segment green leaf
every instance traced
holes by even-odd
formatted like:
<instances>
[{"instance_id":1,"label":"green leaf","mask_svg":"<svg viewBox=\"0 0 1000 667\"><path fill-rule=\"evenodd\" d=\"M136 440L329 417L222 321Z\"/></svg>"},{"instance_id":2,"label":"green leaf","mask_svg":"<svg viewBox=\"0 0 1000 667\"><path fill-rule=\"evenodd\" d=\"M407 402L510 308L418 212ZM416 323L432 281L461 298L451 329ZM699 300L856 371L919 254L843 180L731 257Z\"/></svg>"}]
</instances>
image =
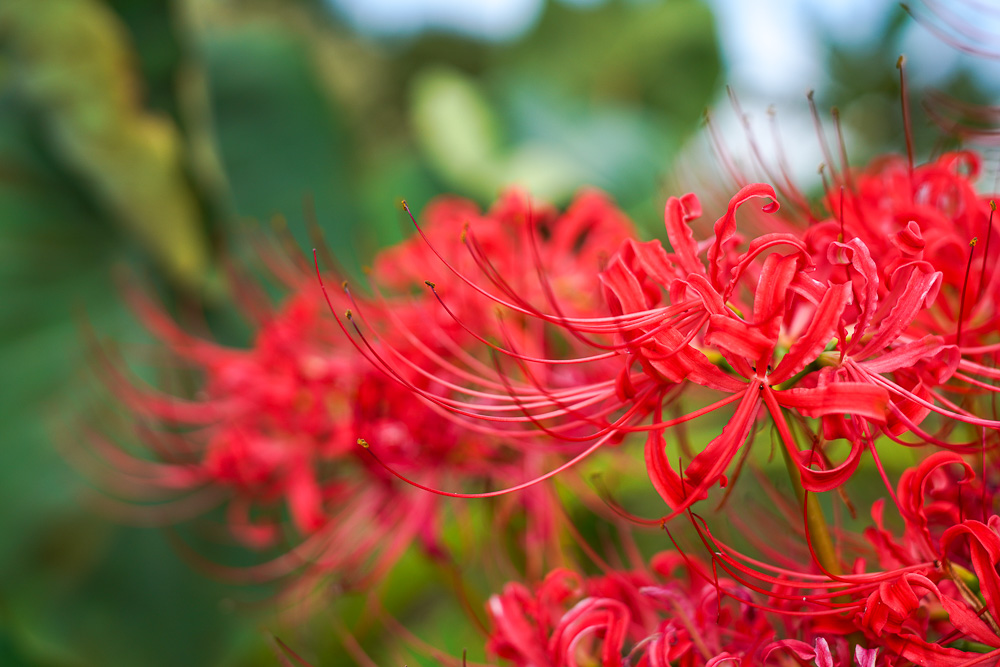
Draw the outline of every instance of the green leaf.
<instances>
[{"instance_id":1,"label":"green leaf","mask_svg":"<svg viewBox=\"0 0 1000 667\"><path fill-rule=\"evenodd\" d=\"M357 266L357 259L350 250L357 220L352 198L353 177L347 166L348 139L336 111L322 92L307 49L295 33L277 24L252 23L244 25L219 27L204 34L204 49L220 153L239 216L267 220L279 213L291 220L290 229L304 241L302 218L303 198L313 196L318 215L335 252L349 266Z\"/></svg>"}]
</instances>

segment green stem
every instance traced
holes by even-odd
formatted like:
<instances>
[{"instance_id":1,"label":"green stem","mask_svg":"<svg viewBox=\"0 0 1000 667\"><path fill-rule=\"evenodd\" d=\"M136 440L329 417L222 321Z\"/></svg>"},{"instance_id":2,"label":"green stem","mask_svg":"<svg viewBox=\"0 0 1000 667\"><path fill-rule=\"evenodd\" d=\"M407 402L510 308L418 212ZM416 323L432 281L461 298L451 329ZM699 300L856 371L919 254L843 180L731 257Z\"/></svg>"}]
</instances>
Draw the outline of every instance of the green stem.
<instances>
[{"instance_id":1,"label":"green stem","mask_svg":"<svg viewBox=\"0 0 1000 667\"><path fill-rule=\"evenodd\" d=\"M840 565L829 529L816 495L807 493L803 487L800 472L796 462L792 458L792 451L799 451L798 444L784 416L783 410L776 400L771 389L767 387L762 387L763 397L784 445L782 451L790 480L800 502L800 506L805 505L806 511L806 526L814 552L819 563L826 571L836 575L843 574Z\"/></svg>"},{"instance_id":2,"label":"green stem","mask_svg":"<svg viewBox=\"0 0 1000 667\"><path fill-rule=\"evenodd\" d=\"M790 481L796 493L800 507L805 502L807 519L806 526L809 533L811 543L817 559L825 570L839 576L842 572L830 532L816 494L807 494L802 485L800 472L788 453L787 448L782 448L783 455Z\"/></svg>"}]
</instances>

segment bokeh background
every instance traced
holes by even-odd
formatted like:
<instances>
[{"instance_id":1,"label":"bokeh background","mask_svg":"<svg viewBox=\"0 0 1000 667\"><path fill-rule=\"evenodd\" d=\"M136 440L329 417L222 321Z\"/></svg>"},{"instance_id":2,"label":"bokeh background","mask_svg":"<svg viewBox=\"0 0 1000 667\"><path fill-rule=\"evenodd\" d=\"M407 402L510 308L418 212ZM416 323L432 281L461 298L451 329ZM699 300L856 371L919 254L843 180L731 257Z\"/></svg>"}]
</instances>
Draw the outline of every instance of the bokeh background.
<instances>
[{"instance_id":1,"label":"bokeh background","mask_svg":"<svg viewBox=\"0 0 1000 667\"><path fill-rule=\"evenodd\" d=\"M146 339L115 286L115 275L142 276L171 304L198 303L221 338L238 345L248 334L233 313L220 269L223 258L245 255L249 220L266 225L278 216L306 248L305 207L313 206L328 243L348 271L357 271L379 249L408 233L399 200L418 210L439 193L457 193L487 205L506 185L517 184L559 205L585 185L608 191L650 238L662 229L662 201L685 184L711 182L716 172L703 125L707 108L732 153L746 156L747 137L726 96L728 83L769 146L768 109L773 105L791 166L802 183L815 185L821 156L804 94L811 89L825 119L831 106L839 107L852 161L904 148L895 61L907 54L918 148L924 154L948 144L920 110L921 97L933 89L973 102L997 102L999 62L956 50L933 33L943 30L930 5L913 6L914 18L890 1L571 0L1 0L0 22L0 664L69 666L276 665L272 631L319 666L347 663L335 626L341 617L380 664L402 664L394 637L372 621L359 624L359 600L337 599L308 620L283 617L268 609L266 594L229 588L191 566L163 530L118 525L95 510L92 491L67 459L67 448L86 447L84 431L101 392L87 354L92 336L132 344ZM442 589L440 576L413 558L405 559L384 588L388 608L417 634L448 653L482 659L481 641Z\"/></svg>"}]
</instances>

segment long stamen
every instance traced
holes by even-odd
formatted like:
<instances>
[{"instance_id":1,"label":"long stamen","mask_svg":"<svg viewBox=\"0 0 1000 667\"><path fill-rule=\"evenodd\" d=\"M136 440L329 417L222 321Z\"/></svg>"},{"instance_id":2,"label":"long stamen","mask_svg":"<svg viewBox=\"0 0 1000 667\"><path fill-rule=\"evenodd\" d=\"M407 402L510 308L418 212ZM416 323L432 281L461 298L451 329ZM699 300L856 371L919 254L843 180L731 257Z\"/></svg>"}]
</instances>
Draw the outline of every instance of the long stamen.
<instances>
[{"instance_id":1,"label":"long stamen","mask_svg":"<svg viewBox=\"0 0 1000 667\"><path fill-rule=\"evenodd\" d=\"M844 187L842 184L840 188L839 213L839 217L840 231L838 241L842 243L846 241L844 215ZM845 266L845 271L847 271L846 264Z\"/></svg>"},{"instance_id":2,"label":"long stamen","mask_svg":"<svg viewBox=\"0 0 1000 667\"><path fill-rule=\"evenodd\" d=\"M944 409L932 403L875 373L869 372L855 365L862 373L869 380L885 388L890 392L906 398L943 416L961 421L972 425L983 426L993 429L1000 429L1000 421L996 421L977 418L973 416Z\"/></svg>"},{"instance_id":3,"label":"long stamen","mask_svg":"<svg viewBox=\"0 0 1000 667\"><path fill-rule=\"evenodd\" d=\"M968 286L969 278L978 238L974 237L969 243L970 247L969 256L966 269L965 276L961 293L956 338L956 346L961 347L962 329L963 329L965 309L965 299Z\"/></svg>"},{"instance_id":4,"label":"long stamen","mask_svg":"<svg viewBox=\"0 0 1000 667\"><path fill-rule=\"evenodd\" d=\"M569 405L544 387L524 361L519 357L515 357L523 375L528 378L530 383L555 406L569 415L577 416L581 421L603 428L607 425L585 413L580 412L579 407L586 407L586 402L578 406ZM515 347L508 329L501 319L501 331L504 335L507 346L512 349ZM498 374L503 378L499 368L499 360L493 355ZM511 398L517 403L520 399L511 393ZM606 393L603 397L609 397Z\"/></svg>"},{"instance_id":5,"label":"long stamen","mask_svg":"<svg viewBox=\"0 0 1000 667\"><path fill-rule=\"evenodd\" d=\"M776 178L771 168L766 162L760 149L748 115L743 110L735 93L730 86L727 86L727 93L734 110L743 127L750 151L768 181L775 185L779 194L783 200L791 199L792 195L784 189L780 179Z\"/></svg>"},{"instance_id":6,"label":"long stamen","mask_svg":"<svg viewBox=\"0 0 1000 667\"><path fill-rule=\"evenodd\" d=\"M912 185L912 181L914 166L914 145L906 80L904 65L905 63L905 57L900 54L896 66L899 71L900 81L900 96L903 121L910 179Z\"/></svg>"},{"instance_id":7,"label":"long stamen","mask_svg":"<svg viewBox=\"0 0 1000 667\"><path fill-rule=\"evenodd\" d=\"M741 173L735 161L730 153L726 148L712 119L711 113L706 110L705 115L705 124L708 130L709 138L712 148L715 152L720 163L731 179L736 189L748 183L748 180L745 175Z\"/></svg>"},{"instance_id":8,"label":"long stamen","mask_svg":"<svg viewBox=\"0 0 1000 667\"><path fill-rule=\"evenodd\" d=\"M545 426L542 422L546 415L536 416L523 407L515 391L511 389L509 393L510 398L520 407L522 407L521 411L534 426L546 434L571 442L586 442L613 432L617 427L623 425L640 410L641 401L637 401L624 415L614 422L607 424L602 424L589 417L571 423L575 427L589 421L600 428L594 433L578 436L572 436L558 433L559 428L552 428ZM560 415L573 414L574 410L568 410L556 402L555 407L560 408L552 413L553 416ZM506 377L497 367L498 376L502 379ZM651 389L646 391L646 394L650 393Z\"/></svg>"},{"instance_id":9,"label":"long stamen","mask_svg":"<svg viewBox=\"0 0 1000 667\"><path fill-rule=\"evenodd\" d=\"M588 357L565 359L553 359L523 355L501 347L491 342L467 326L453 311L447 304L438 292L435 284L425 280L426 285L430 288L433 294L449 316L468 333L481 343L506 356L519 360L543 364L556 365L579 364L611 358L620 355L616 350Z\"/></svg>"},{"instance_id":10,"label":"long stamen","mask_svg":"<svg viewBox=\"0 0 1000 667\"><path fill-rule=\"evenodd\" d=\"M596 318L588 318L581 320L577 318L567 318L557 306L555 316L544 313L522 298L519 291L510 286L493 265L477 241L472 231L467 230L464 241L476 263L495 286L513 303L517 304L522 311L546 322L560 326L575 338L592 347L611 352L626 349L628 345L614 344L608 345L583 336L581 332L602 333L621 333L621 329L640 327L640 322L635 319L627 320L610 320L612 324L618 325L621 321L621 325L614 328L603 329L595 325L590 327L580 326L580 322L595 323L600 321ZM694 300L662 309L652 321L667 322L673 314L680 314L695 304ZM632 318L641 317L643 322L647 319L644 313L633 313ZM555 301L553 294L550 298Z\"/></svg>"},{"instance_id":11,"label":"long stamen","mask_svg":"<svg viewBox=\"0 0 1000 667\"><path fill-rule=\"evenodd\" d=\"M552 287L548 273L543 266L535 228L534 219L529 210L529 216L527 223L530 247L532 252L532 257L538 279L547 302L555 313L560 325L577 339L586 344L604 349L602 345L584 336L577 328L570 325L567 320Z\"/></svg>"},{"instance_id":12,"label":"long stamen","mask_svg":"<svg viewBox=\"0 0 1000 667\"><path fill-rule=\"evenodd\" d=\"M850 172L848 156L841 121L840 112L837 107L833 107L831 111L839 148L841 167L842 180L847 187L852 193L855 192L852 176Z\"/></svg>"},{"instance_id":13,"label":"long stamen","mask_svg":"<svg viewBox=\"0 0 1000 667\"><path fill-rule=\"evenodd\" d=\"M528 399L533 399L526 404L521 402L520 398L516 399L517 405L505 405L485 406L472 404L439 396L435 401L438 405L474 409L479 413L488 412L521 411L537 408L550 408L554 405L553 395L560 395L566 398L573 398L577 400L576 409L599 403L612 394L608 390L613 385L604 382L604 389L597 385L552 393L548 392L535 393L523 387L518 388ZM390 345L384 345L385 349L397 359L432 381L449 388L455 389L470 396L477 396L506 401L514 390L508 381L501 386L507 393L503 395L487 394L463 388L433 374L420 367ZM353 305L357 310L357 304L345 283L345 292ZM581 422L574 422L565 424L558 428L567 429L575 426ZM349 316L359 336L368 344L366 339ZM358 310L368 327L372 326L364 318L363 311ZM617 406L604 411L605 413L615 410ZM392 371L393 376L399 375ZM372 353L378 356L372 348ZM557 412L548 415L561 414Z\"/></svg>"},{"instance_id":14,"label":"long stamen","mask_svg":"<svg viewBox=\"0 0 1000 667\"><path fill-rule=\"evenodd\" d=\"M384 462L363 438L359 438L358 442L381 467L394 476L412 486L437 495L458 498L485 498L496 497L524 490L549 479L572 467L590 456L604 445L615 435L614 430L602 437L576 456L557 467L541 475L520 484L502 489L479 493L468 493L454 492L433 488L410 479Z\"/></svg>"},{"instance_id":15,"label":"long stamen","mask_svg":"<svg viewBox=\"0 0 1000 667\"><path fill-rule=\"evenodd\" d=\"M807 98L808 104L825 163L830 172L832 178L837 181L837 176L836 163L832 155L818 110L814 98L815 92L811 90L807 94Z\"/></svg>"},{"instance_id":16,"label":"long stamen","mask_svg":"<svg viewBox=\"0 0 1000 667\"><path fill-rule=\"evenodd\" d=\"M485 297L498 304L525 315L540 316L537 312L525 309L501 298L485 290L466 276L460 271L440 253L428 237L413 215L404 199L402 205L418 233L430 249L445 266L455 275L473 290Z\"/></svg>"},{"instance_id":17,"label":"long stamen","mask_svg":"<svg viewBox=\"0 0 1000 667\"><path fill-rule=\"evenodd\" d=\"M990 200L990 213L988 221L986 240L984 250L983 266L980 277L977 293L977 303L981 302L983 291L985 278L989 261L989 253L992 234L994 216L997 206L995 200Z\"/></svg>"},{"instance_id":18,"label":"long stamen","mask_svg":"<svg viewBox=\"0 0 1000 667\"><path fill-rule=\"evenodd\" d=\"M336 311L327 291L319 269L318 259L314 250L314 258L318 278L325 298L338 324L357 350L377 368L396 381L430 403L442 406L458 415L505 423L522 423L530 420L526 418L503 417L478 414L470 409L461 409L453 405L449 405L445 399L414 385L399 374L386 360L381 357L361 331L354 319L351 311L347 311L346 316L360 340L361 344L352 336ZM558 417L558 413L539 416L538 418ZM476 408L474 404L469 408Z\"/></svg>"}]
</instances>

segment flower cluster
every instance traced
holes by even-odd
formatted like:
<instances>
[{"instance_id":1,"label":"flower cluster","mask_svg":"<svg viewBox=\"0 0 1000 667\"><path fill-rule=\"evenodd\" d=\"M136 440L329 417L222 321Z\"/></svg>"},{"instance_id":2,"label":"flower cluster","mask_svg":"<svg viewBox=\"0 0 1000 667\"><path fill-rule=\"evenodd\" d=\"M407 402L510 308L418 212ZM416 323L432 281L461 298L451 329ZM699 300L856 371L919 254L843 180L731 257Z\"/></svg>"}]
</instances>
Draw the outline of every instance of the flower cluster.
<instances>
[{"instance_id":1,"label":"flower cluster","mask_svg":"<svg viewBox=\"0 0 1000 667\"><path fill-rule=\"evenodd\" d=\"M822 616L798 616L781 627L775 626L754 600L752 591L733 580L716 577L700 560L665 551L653 557L649 564L631 572L610 571L602 576L586 578L575 572L556 569L531 591L519 583L508 584L502 593L492 596L487 604L493 630L487 648L494 654L517 665L553 665L598 664L610 667L637 666L751 664L796 664L813 659L817 665L873 667L879 650L851 644L849 636L831 634L831 624ZM800 639L777 639L792 627Z\"/></svg>"},{"instance_id":2,"label":"flower cluster","mask_svg":"<svg viewBox=\"0 0 1000 667\"><path fill-rule=\"evenodd\" d=\"M256 335L250 348L233 348L190 333L141 291L128 290L136 311L183 371L158 388L145 384L114 359L101 366L108 383L134 416L130 441L95 435L93 452L106 463L99 481L144 518L176 522L222 507L233 538L270 556L251 568L216 568L230 578L247 581L334 578L344 587L367 589L414 543L430 558L453 562L442 533L448 518L443 498L502 497L490 536L521 549L515 568L522 578L489 599L487 652L506 663L523 666L814 665L975 665L1000 663L1000 520L995 513L997 432L995 355L1000 348L1000 242L992 243L995 203L975 190L980 156L961 150L920 165L896 156L833 174L818 214L790 184L742 183L709 228L696 194L669 198L664 211L665 240L640 241L626 217L598 192L582 193L563 214L510 191L486 214L461 199L440 200L427 209L411 239L376 256L365 290L319 270L318 281L279 257L264 256L289 295L274 307L246 279L235 282ZM643 462L657 502L643 519L606 496L605 517L664 529L674 549L645 560L630 541L630 568L608 566L570 526L565 534L560 499L544 481L633 436L644 439ZM708 499L754 463L750 444L768 427L788 469L794 499L770 488L781 539L759 539L750 513L729 515L746 539L734 540L704 508ZM883 489L862 531L828 519L816 496L835 490L843 499L867 458ZM567 563L564 535L573 534L601 573ZM682 425L712 414L725 423L700 440L689 437Z\"/></svg>"},{"instance_id":3,"label":"flower cluster","mask_svg":"<svg viewBox=\"0 0 1000 667\"><path fill-rule=\"evenodd\" d=\"M951 665L994 664L1000 657L996 602L1000 599L1000 522L993 513L993 489L962 456L981 458L984 476L997 443L993 357L998 348L996 245L992 244L995 203L974 191L980 157L965 150L916 166L901 158L882 158L863 171L841 173L825 202L828 215L783 215L772 186L749 182L736 193L703 241L694 232L702 210L695 194L668 200L664 213L668 249L660 242L625 238L599 274L608 312L597 317L568 314L557 302L520 299L517 291L469 232L469 253L488 280L479 283L467 268L451 264L452 284L469 285L503 309L559 332L567 342L555 357L529 359L540 368L574 366L582 379L571 401L511 343L490 348L507 359L473 380L468 389L500 382L508 389L506 404L522 411L522 433L543 433L557 441L594 443L569 463L628 433L646 433L645 463L651 483L670 510L658 519L631 519L654 526L686 515L712 558L711 572L689 557L682 576L654 564L660 585L644 570L587 579L558 569L532 591L515 583L489 602L492 653L519 665L764 663L875 664L877 649L893 664ZM737 475L766 413L782 448L804 513L789 523L806 545L804 559L770 549L770 563L747 555L714 537L707 520L692 512L716 485L727 486L735 460ZM814 494L842 488L869 455L906 527L901 538L885 527L882 500L875 504L866 540L827 525ZM720 433L698 447L678 437L679 467L668 453L667 437L675 426L727 408L729 416ZM937 448L893 484L876 444ZM468 402L452 412L455 420L470 424L491 414ZM738 232L737 217L747 217L760 232L748 240ZM446 310L451 295L437 287Z\"/></svg>"},{"instance_id":4,"label":"flower cluster","mask_svg":"<svg viewBox=\"0 0 1000 667\"><path fill-rule=\"evenodd\" d=\"M527 235L545 233L536 246L547 257L557 258L560 280L543 284L547 295L566 300L574 313L591 317L600 304L597 273L611 243L633 233L630 223L599 193L583 193L564 215L546 207L536 208L523 194L511 191L486 214L462 199L439 200L428 210L423 231L435 250L418 238L378 254L373 267L383 282L374 292L361 297L346 286L331 304L347 318L332 317L316 279L273 254L265 257L272 273L282 279L289 295L275 308L244 279L237 280L246 317L258 327L250 348L229 347L187 332L144 292L128 288L128 296L143 323L173 353L174 387L196 382L196 390L182 396L145 384L111 359L101 367L109 385L130 408L135 422L128 438L93 437L93 452L111 467L94 467L101 487L121 498L144 503L120 508L143 521L171 522L194 517L222 505L232 537L248 547L278 554L258 565L244 569L212 567L226 578L249 582L334 575L341 586L366 589L416 540L432 558L446 556L440 533L443 509L438 498L395 480L357 445L374 442L384 465L413 474L426 486L452 481L481 486L533 478L549 463L545 444L504 427L519 418L498 405L495 421L474 430L460 428L447 412L471 405L488 412L509 387L495 382L469 400L459 384L489 368L489 356L467 352L483 338L467 322L516 343L525 356L549 353L549 341L528 322L493 323L476 290L469 285L442 310L431 293L412 299L412 291L434 273L442 258L460 265L468 261L462 242L465 227L475 227L485 250L506 258L497 270L526 275L520 298L541 298L531 258L514 250L527 244ZM544 553L559 549L551 490L540 486L508 500L497 521L509 521L514 512L526 516L524 547L540 569ZM582 377L556 369L545 380L570 392ZM341 327L359 333L352 311L377 332L377 342L363 336L352 343ZM580 448L553 447L558 455Z\"/></svg>"},{"instance_id":5,"label":"flower cluster","mask_svg":"<svg viewBox=\"0 0 1000 667\"><path fill-rule=\"evenodd\" d=\"M978 157L966 152L947 155L916 168L889 158L852 177L852 191L829 203L836 216L810 220L795 232L791 220L778 220L779 231L762 233L747 242L737 231L737 211L753 199L765 200L756 217L778 216L777 194L769 184L747 184L733 197L708 238L697 241L691 227L702 211L694 194L667 201L664 221L671 252L657 240L643 243L626 237L599 276L610 313L599 317L568 316L554 303L547 311L519 298L502 271L489 270L490 285L480 288L461 267L449 266L460 281L520 316L561 329L567 341L590 347L592 353L530 360L556 367L572 366L594 381L580 384L572 398L523 363L516 370L532 383L524 395L501 369L475 378L475 384L505 382L508 404L524 412L527 430L570 441L585 437L598 442L629 432L647 432L646 463L652 484L677 516L704 497L712 486L728 481L724 473L752 433L762 406L770 415L807 491L827 491L845 483L866 451L878 458L872 443L882 435L907 445L932 443L958 452L979 449L975 429L995 430L1000 424L976 409L977 396L989 395L998 372L986 362L997 349L995 296L1000 285L991 269L1000 254L1000 247L990 247L994 206L971 188L978 171ZM736 406L725 427L678 471L664 453L667 428L729 406ZM696 385L723 395L719 400L667 420L664 409L678 405ZM851 448L843 462L830 461L823 442L845 439ZM457 417L491 419L491 413L470 403L453 410ZM491 346L514 362L526 359L515 346ZM958 426L970 434L967 442L945 440ZM820 419L820 429L797 434L806 419ZM944 420L937 433L924 428L932 414ZM470 254L478 259L484 251L469 235ZM984 251L977 256L975 232L986 239ZM919 438L919 443L902 441L905 433Z\"/></svg>"}]
</instances>

